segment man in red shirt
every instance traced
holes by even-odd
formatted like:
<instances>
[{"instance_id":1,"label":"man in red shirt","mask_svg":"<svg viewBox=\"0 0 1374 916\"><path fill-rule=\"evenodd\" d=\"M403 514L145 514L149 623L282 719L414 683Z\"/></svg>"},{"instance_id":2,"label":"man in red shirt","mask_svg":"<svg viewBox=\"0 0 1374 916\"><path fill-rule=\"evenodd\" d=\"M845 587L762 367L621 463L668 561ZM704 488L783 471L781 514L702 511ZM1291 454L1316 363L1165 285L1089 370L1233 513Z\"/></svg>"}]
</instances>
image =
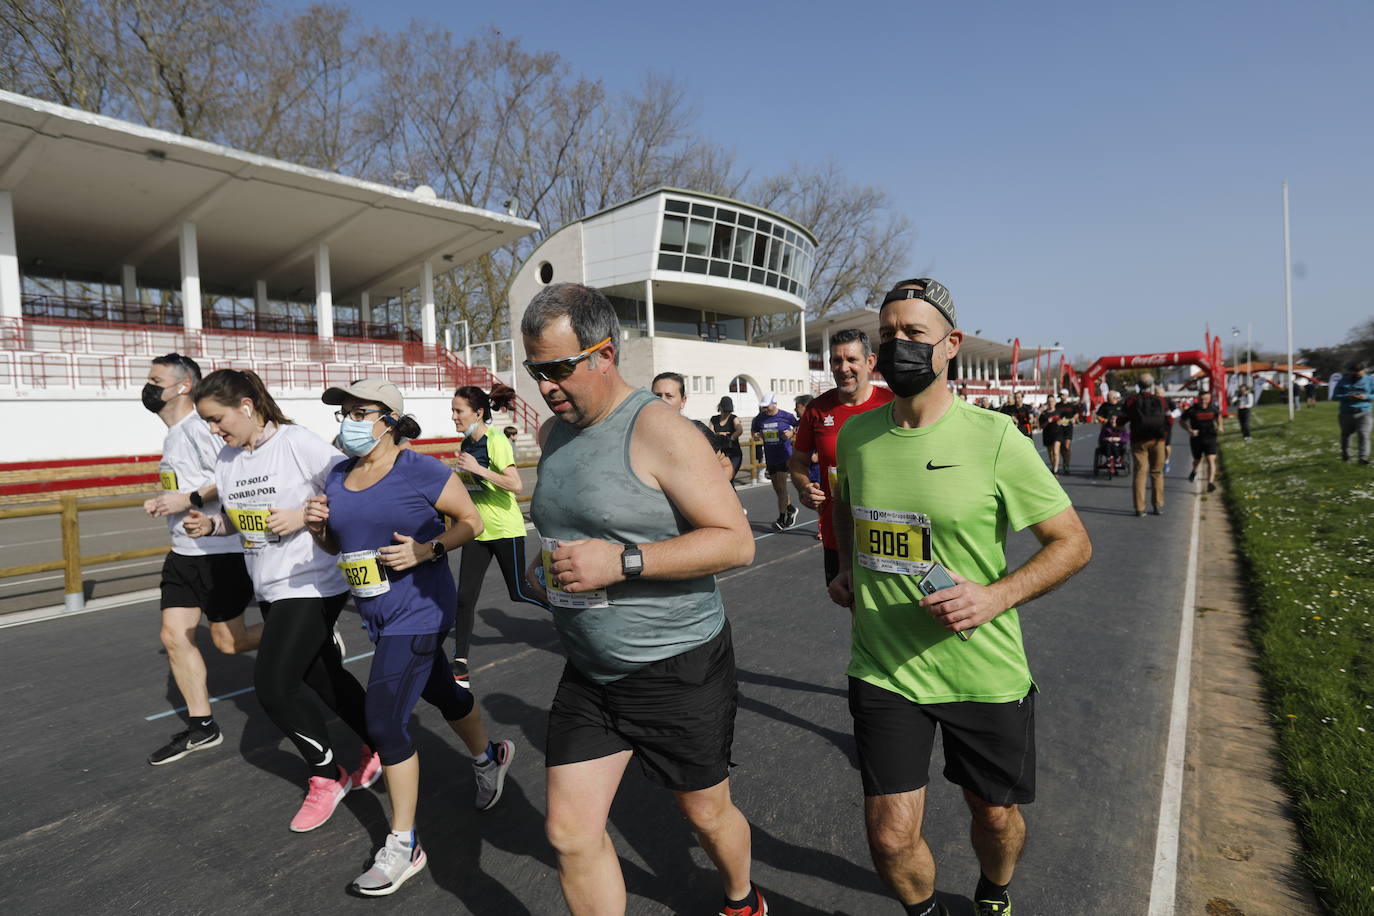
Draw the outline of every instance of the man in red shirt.
<instances>
[{"instance_id":1,"label":"man in red shirt","mask_svg":"<svg viewBox=\"0 0 1374 916\"><path fill-rule=\"evenodd\" d=\"M893 397L889 388L872 385L871 378L876 361L867 333L857 329L845 329L835 333L829 340L831 373L836 385L812 401L799 421L788 469L802 504L818 512L824 559L825 580L827 584L839 573L840 561L832 526L829 500L835 477L837 437L842 426L851 417L889 403ZM810 457L814 451L820 470L820 485L811 481L808 474Z\"/></svg>"}]
</instances>

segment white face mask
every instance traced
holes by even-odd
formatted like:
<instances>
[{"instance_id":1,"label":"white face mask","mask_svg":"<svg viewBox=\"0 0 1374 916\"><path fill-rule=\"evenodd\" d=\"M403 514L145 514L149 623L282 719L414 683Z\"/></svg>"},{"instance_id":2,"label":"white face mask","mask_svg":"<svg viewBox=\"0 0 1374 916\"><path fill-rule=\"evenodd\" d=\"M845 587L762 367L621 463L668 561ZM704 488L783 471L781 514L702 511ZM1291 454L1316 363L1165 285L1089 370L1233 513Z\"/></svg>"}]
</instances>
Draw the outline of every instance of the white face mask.
<instances>
[{"instance_id":1,"label":"white face mask","mask_svg":"<svg viewBox=\"0 0 1374 916\"><path fill-rule=\"evenodd\" d=\"M466 428L464 432L465 437L471 438L470 437L474 436L482 422L480 419L475 421Z\"/></svg>"}]
</instances>

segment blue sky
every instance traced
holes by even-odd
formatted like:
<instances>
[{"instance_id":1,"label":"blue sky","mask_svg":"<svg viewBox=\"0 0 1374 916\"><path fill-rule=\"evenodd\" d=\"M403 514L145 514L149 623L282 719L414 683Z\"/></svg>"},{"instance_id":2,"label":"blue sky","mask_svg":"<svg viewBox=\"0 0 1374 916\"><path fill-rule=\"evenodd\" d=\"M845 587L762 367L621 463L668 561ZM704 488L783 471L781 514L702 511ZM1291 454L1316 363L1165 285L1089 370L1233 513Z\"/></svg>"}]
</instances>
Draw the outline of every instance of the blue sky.
<instances>
[{"instance_id":1,"label":"blue sky","mask_svg":"<svg viewBox=\"0 0 1374 916\"><path fill-rule=\"evenodd\" d=\"M611 90L632 87L649 71L670 75L688 90L704 134L737 150L739 164L761 175L797 162L837 161L851 180L884 187L917 229L908 266L949 286L965 327L995 338L1021 337L1024 345L1060 340L1071 356L1201 348L1206 324L1229 340L1231 327L1253 322L1255 341L1276 350L1285 344L1280 181L1290 183L1293 246L1295 347L1334 344L1374 312L1369 280L1374 248L1374 6L1363 2L1291 3L1194 2L1177 4L914 2L644 4L631 2L482 4L392 0L355 6L367 22L396 30L411 18L441 24L461 38L489 25L535 49L555 50L586 76L602 79Z\"/></svg>"}]
</instances>

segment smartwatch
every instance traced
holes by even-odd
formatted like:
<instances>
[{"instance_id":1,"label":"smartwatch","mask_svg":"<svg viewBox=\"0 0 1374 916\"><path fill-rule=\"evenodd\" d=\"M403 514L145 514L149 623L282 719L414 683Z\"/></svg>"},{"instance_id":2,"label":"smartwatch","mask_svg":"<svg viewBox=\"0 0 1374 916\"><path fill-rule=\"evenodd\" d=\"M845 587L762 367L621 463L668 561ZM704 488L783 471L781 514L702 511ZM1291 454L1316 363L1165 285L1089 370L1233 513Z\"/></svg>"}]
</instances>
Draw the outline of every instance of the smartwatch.
<instances>
[{"instance_id":1,"label":"smartwatch","mask_svg":"<svg viewBox=\"0 0 1374 916\"><path fill-rule=\"evenodd\" d=\"M433 560L438 560L444 557L447 551L447 549L440 540L437 539L430 544Z\"/></svg>"},{"instance_id":2,"label":"smartwatch","mask_svg":"<svg viewBox=\"0 0 1374 916\"><path fill-rule=\"evenodd\" d=\"M195 508L200 509L204 507L204 500L199 490L192 490L188 496L190 504Z\"/></svg>"},{"instance_id":3,"label":"smartwatch","mask_svg":"<svg viewBox=\"0 0 1374 916\"><path fill-rule=\"evenodd\" d=\"M627 544L622 551L621 559L622 573L628 580L637 577L643 572L644 564L642 551L636 546Z\"/></svg>"}]
</instances>

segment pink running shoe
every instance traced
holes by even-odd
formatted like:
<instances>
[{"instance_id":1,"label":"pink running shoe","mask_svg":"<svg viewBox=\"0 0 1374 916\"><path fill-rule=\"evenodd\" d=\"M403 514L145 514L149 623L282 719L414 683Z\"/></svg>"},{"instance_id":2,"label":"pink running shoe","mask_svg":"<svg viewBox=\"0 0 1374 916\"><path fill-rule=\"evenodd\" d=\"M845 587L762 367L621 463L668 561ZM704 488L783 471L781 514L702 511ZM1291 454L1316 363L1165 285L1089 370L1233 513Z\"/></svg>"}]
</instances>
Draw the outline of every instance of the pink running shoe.
<instances>
[{"instance_id":1,"label":"pink running shoe","mask_svg":"<svg viewBox=\"0 0 1374 916\"><path fill-rule=\"evenodd\" d=\"M375 784L382 774L382 766L379 754L368 746L363 744L361 760L358 766L350 776L352 790L368 789Z\"/></svg>"},{"instance_id":2,"label":"pink running shoe","mask_svg":"<svg viewBox=\"0 0 1374 916\"><path fill-rule=\"evenodd\" d=\"M309 779L307 795L299 810L291 822L290 829L294 832L306 832L316 829L327 821L332 815L338 804L351 789L351 777L340 765L338 780L313 776Z\"/></svg>"}]
</instances>

